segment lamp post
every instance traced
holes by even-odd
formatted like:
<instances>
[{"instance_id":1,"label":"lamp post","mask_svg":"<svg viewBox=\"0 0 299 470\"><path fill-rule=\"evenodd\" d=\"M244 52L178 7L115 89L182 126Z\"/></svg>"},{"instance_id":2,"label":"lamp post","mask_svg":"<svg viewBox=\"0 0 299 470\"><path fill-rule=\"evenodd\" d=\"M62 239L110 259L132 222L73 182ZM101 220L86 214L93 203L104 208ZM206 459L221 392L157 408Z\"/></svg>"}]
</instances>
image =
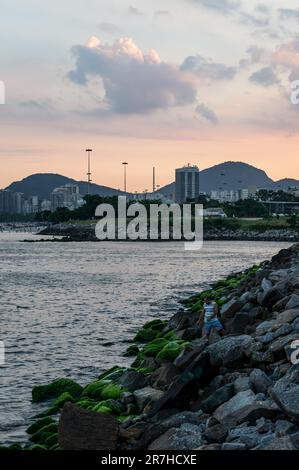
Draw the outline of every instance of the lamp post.
<instances>
[{"instance_id":1,"label":"lamp post","mask_svg":"<svg viewBox=\"0 0 299 470\"><path fill-rule=\"evenodd\" d=\"M88 148L86 151L88 155L88 166L87 177L88 191L88 195L90 195L90 185L92 181L91 176L91 155L92 149Z\"/></svg>"},{"instance_id":2,"label":"lamp post","mask_svg":"<svg viewBox=\"0 0 299 470\"><path fill-rule=\"evenodd\" d=\"M124 168L124 191L126 194L127 190L127 168L128 162L123 162L122 164Z\"/></svg>"}]
</instances>

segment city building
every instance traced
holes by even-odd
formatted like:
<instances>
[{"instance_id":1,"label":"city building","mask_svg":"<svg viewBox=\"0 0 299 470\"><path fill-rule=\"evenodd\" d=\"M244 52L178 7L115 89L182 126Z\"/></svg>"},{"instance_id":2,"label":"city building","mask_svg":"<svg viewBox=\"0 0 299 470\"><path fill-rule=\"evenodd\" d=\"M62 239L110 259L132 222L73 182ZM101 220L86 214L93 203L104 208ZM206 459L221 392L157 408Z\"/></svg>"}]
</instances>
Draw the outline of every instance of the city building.
<instances>
[{"instance_id":1,"label":"city building","mask_svg":"<svg viewBox=\"0 0 299 470\"><path fill-rule=\"evenodd\" d=\"M175 198L176 202L181 204L193 199L197 198L199 195L199 187L200 189L199 180L199 168L196 166L192 166L189 164L181 168L176 169L175 192Z\"/></svg>"},{"instance_id":2,"label":"city building","mask_svg":"<svg viewBox=\"0 0 299 470\"><path fill-rule=\"evenodd\" d=\"M0 213L11 214L22 214L23 210L23 205L24 197L22 193L19 193L8 190L0 190Z\"/></svg>"},{"instance_id":3,"label":"city building","mask_svg":"<svg viewBox=\"0 0 299 470\"><path fill-rule=\"evenodd\" d=\"M66 185L56 188L55 188L51 194L51 210L54 211L60 207L64 207L70 209L68 210L73 210L81 206L84 202L79 192L79 185L66 184Z\"/></svg>"},{"instance_id":4,"label":"city building","mask_svg":"<svg viewBox=\"0 0 299 470\"><path fill-rule=\"evenodd\" d=\"M256 188L243 188L245 189L231 190L211 190L210 195L211 199L216 200L220 202L237 202L241 200L245 200L256 196Z\"/></svg>"},{"instance_id":5,"label":"city building","mask_svg":"<svg viewBox=\"0 0 299 470\"><path fill-rule=\"evenodd\" d=\"M40 205L40 210L43 211L51 211L51 201L46 199L42 201Z\"/></svg>"},{"instance_id":6,"label":"city building","mask_svg":"<svg viewBox=\"0 0 299 470\"><path fill-rule=\"evenodd\" d=\"M203 215L204 217L213 218L227 218L227 216L223 210L222 208L208 208L203 210Z\"/></svg>"}]
</instances>

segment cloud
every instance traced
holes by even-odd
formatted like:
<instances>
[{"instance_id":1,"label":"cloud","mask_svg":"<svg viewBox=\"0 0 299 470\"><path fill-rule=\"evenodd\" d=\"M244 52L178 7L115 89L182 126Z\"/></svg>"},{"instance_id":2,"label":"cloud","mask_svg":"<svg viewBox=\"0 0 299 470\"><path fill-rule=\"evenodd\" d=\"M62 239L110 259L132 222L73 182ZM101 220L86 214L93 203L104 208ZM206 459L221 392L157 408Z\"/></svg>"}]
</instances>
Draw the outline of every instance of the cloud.
<instances>
[{"instance_id":1,"label":"cloud","mask_svg":"<svg viewBox=\"0 0 299 470\"><path fill-rule=\"evenodd\" d=\"M282 68L289 72L289 77L290 81L299 79L299 39L295 39L295 40L279 45L276 49L271 58L272 63L275 67Z\"/></svg>"},{"instance_id":2,"label":"cloud","mask_svg":"<svg viewBox=\"0 0 299 470\"><path fill-rule=\"evenodd\" d=\"M156 51L150 50L147 54L138 48L131 38L122 38L111 44L102 43L97 37L91 37L86 46L78 45L73 47L72 51L75 58L75 68L68 75L70 80L78 84L87 86L92 77L101 77L105 93L105 103L109 110L113 112L127 114L144 114L160 109L166 109L172 107L190 105L196 101L196 88L190 77L176 66L162 61Z\"/></svg>"},{"instance_id":3,"label":"cloud","mask_svg":"<svg viewBox=\"0 0 299 470\"><path fill-rule=\"evenodd\" d=\"M188 71L194 73L197 77L210 80L232 80L235 76L239 68L231 66L228 66L224 64L214 62L199 55L187 57L183 62L181 66L181 71Z\"/></svg>"},{"instance_id":4,"label":"cloud","mask_svg":"<svg viewBox=\"0 0 299 470\"><path fill-rule=\"evenodd\" d=\"M258 4L254 9L252 13L248 13L244 11L240 11L240 15L239 19L240 23L255 27L256 28L264 28L270 25L271 15L271 9L266 5L262 4Z\"/></svg>"},{"instance_id":5,"label":"cloud","mask_svg":"<svg viewBox=\"0 0 299 470\"><path fill-rule=\"evenodd\" d=\"M170 11L168 10L156 10L154 14L154 16L158 18L159 17L170 17L171 15Z\"/></svg>"},{"instance_id":6,"label":"cloud","mask_svg":"<svg viewBox=\"0 0 299 470\"><path fill-rule=\"evenodd\" d=\"M279 16L281 20L299 20L299 9L293 9L281 8L277 11L279 12Z\"/></svg>"},{"instance_id":7,"label":"cloud","mask_svg":"<svg viewBox=\"0 0 299 470\"><path fill-rule=\"evenodd\" d=\"M268 66L261 69L254 73L249 77L249 81L255 84L267 87L277 84L280 82L277 76L272 67Z\"/></svg>"},{"instance_id":8,"label":"cloud","mask_svg":"<svg viewBox=\"0 0 299 470\"><path fill-rule=\"evenodd\" d=\"M137 8L133 6L129 6L128 8L128 12L132 15L137 16L141 16L143 15L142 11Z\"/></svg>"},{"instance_id":9,"label":"cloud","mask_svg":"<svg viewBox=\"0 0 299 470\"><path fill-rule=\"evenodd\" d=\"M190 0L192 1L192 3L196 4L225 15L231 13L235 12L240 6L240 1L236 0Z\"/></svg>"},{"instance_id":10,"label":"cloud","mask_svg":"<svg viewBox=\"0 0 299 470\"><path fill-rule=\"evenodd\" d=\"M103 32L110 34L115 34L120 32L120 28L114 24L113 23L105 22L101 22L99 25L99 29Z\"/></svg>"},{"instance_id":11,"label":"cloud","mask_svg":"<svg viewBox=\"0 0 299 470\"><path fill-rule=\"evenodd\" d=\"M215 125L217 125L219 122L218 118L215 112L209 108L203 103L202 103L198 105L195 110L198 114L210 122Z\"/></svg>"}]
</instances>

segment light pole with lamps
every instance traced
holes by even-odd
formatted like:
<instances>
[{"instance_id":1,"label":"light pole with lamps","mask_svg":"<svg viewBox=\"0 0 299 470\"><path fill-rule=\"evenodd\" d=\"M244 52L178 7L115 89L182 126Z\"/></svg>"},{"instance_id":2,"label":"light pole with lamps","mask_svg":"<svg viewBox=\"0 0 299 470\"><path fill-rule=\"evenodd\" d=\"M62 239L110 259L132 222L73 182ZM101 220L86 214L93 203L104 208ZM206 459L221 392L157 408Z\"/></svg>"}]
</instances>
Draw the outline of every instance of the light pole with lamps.
<instances>
[{"instance_id":1,"label":"light pole with lamps","mask_svg":"<svg viewBox=\"0 0 299 470\"><path fill-rule=\"evenodd\" d=\"M88 191L88 195L90 195L90 185L92 181L91 176L91 155L92 149L88 148L86 151L88 155L88 166L87 177Z\"/></svg>"},{"instance_id":2,"label":"light pole with lamps","mask_svg":"<svg viewBox=\"0 0 299 470\"><path fill-rule=\"evenodd\" d=\"M124 168L124 191L126 194L127 190L127 169L126 171L128 163L129 162L123 162L122 164Z\"/></svg>"}]
</instances>

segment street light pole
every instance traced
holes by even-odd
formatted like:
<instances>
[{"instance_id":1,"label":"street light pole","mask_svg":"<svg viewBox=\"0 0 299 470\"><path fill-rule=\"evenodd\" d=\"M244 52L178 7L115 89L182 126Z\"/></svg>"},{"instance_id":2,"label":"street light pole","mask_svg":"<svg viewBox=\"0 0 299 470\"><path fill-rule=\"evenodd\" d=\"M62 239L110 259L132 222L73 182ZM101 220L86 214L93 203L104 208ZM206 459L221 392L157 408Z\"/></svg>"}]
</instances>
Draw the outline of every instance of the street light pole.
<instances>
[{"instance_id":1,"label":"street light pole","mask_svg":"<svg viewBox=\"0 0 299 470\"><path fill-rule=\"evenodd\" d=\"M124 167L124 191L126 194L127 190L127 168L128 162L123 162L122 164Z\"/></svg>"},{"instance_id":2,"label":"street light pole","mask_svg":"<svg viewBox=\"0 0 299 470\"><path fill-rule=\"evenodd\" d=\"M88 155L88 166L87 177L88 191L88 195L90 195L90 185L92 181L91 176L91 155L92 149L88 148L86 151Z\"/></svg>"}]
</instances>

